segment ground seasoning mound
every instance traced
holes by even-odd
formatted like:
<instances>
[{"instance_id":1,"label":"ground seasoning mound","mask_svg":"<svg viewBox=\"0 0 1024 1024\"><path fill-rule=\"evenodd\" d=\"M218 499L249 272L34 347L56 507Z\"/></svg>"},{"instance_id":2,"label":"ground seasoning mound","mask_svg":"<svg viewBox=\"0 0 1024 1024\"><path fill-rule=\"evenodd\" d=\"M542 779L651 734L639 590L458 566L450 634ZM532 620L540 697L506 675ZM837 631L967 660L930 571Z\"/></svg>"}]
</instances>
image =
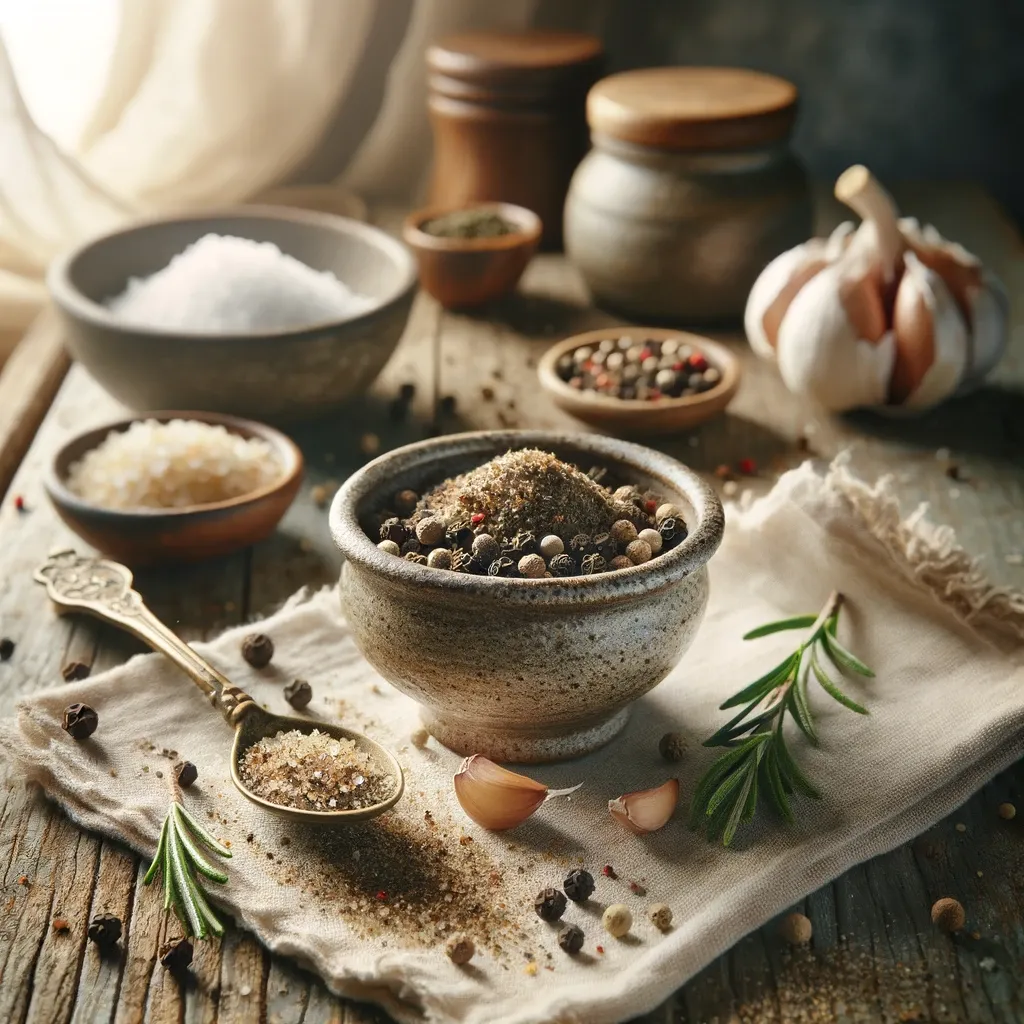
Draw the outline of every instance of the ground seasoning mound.
<instances>
[{"instance_id":1,"label":"ground seasoning mound","mask_svg":"<svg viewBox=\"0 0 1024 1024\"><path fill-rule=\"evenodd\" d=\"M396 811L366 823L356 831L341 832L297 826L291 834L288 858L268 860L267 871L284 884L297 886L310 900L307 904L334 919L341 917L360 939L379 937L396 947L435 948L443 958L445 941L453 934L465 933L494 956L506 955L523 943L520 905L508 903L501 867L446 814L432 812L411 792Z\"/></svg>"},{"instance_id":2,"label":"ground seasoning mound","mask_svg":"<svg viewBox=\"0 0 1024 1024\"><path fill-rule=\"evenodd\" d=\"M292 730L261 739L247 748L240 759L240 775L247 788L256 795L275 804L304 810L327 811L356 809L374 805L388 798L394 790L395 780L391 775L382 772L379 764L352 740L338 739L315 729L309 733Z\"/></svg>"},{"instance_id":3,"label":"ground seasoning mound","mask_svg":"<svg viewBox=\"0 0 1024 1024\"><path fill-rule=\"evenodd\" d=\"M509 451L462 475L445 481L424 496L419 508L439 514L449 529L462 525L485 525L488 533L500 542L511 542L516 535L530 533L539 538L546 534L555 534L568 543L575 535L605 533L618 517L609 492L579 469L537 449Z\"/></svg>"}]
</instances>

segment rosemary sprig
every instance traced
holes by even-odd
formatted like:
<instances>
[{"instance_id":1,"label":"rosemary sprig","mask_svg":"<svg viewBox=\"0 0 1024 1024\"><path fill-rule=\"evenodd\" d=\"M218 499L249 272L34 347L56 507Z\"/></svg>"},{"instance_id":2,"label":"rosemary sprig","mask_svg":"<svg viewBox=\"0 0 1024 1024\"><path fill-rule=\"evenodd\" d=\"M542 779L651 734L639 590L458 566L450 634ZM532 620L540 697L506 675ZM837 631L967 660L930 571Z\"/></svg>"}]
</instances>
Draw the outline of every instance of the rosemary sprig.
<instances>
[{"instance_id":1,"label":"rosemary sprig","mask_svg":"<svg viewBox=\"0 0 1024 1024\"><path fill-rule=\"evenodd\" d=\"M873 676L874 672L839 643L836 634L843 596L834 591L818 616L803 615L772 622L746 633L745 641L782 631L807 628L811 631L791 655L723 703L722 710L743 705L743 709L705 742L704 746L729 748L710 767L696 787L691 806L691 826L703 830L712 841L720 838L726 847L731 843L740 825L754 817L761 793L767 794L768 802L786 821L794 821L789 797L796 793L819 799L820 794L795 763L787 747L783 730L787 713L810 742L819 745L807 693L811 675L834 700L861 715L869 712L841 691L829 669L834 667L839 673Z\"/></svg>"},{"instance_id":2,"label":"rosemary sprig","mask_svg":"<svg viewBox=\"0 0 1024 1024\"><path fill-rule=\"evenodd\" d=\"M149 886L159 872L163 874L164 896L164 909L173 909L188 934L202 939L211 934L220 938L224 931L223 925L209 905L206 892L199 879L200 875L214 882L226 883L228 876L208 862L201 851L200 844L224 859L231 858L232 852L208 833L182 805L175 793L163 823L155 856L142 882Z\"/></svg>"}]
</instances>

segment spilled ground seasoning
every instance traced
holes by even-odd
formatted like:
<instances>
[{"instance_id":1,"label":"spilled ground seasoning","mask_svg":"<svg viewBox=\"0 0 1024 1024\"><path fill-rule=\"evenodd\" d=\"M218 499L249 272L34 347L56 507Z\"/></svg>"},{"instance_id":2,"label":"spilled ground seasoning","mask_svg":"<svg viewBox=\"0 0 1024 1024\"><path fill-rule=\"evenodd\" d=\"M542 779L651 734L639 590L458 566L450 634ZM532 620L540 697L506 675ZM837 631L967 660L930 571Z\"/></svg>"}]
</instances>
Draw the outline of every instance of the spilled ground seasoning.
<instances>
[{"instance_id":1,"label":"spilled ground seasoning","mask_svg":"<svg viewBox=\"0 0 1024 1024\"><path fill-rule=\"evenodd\" d=\"M502 892L502 872L498 865L446 815L429 810L425 802L410 793L404 801L401 813L387 814L364 824L356 831L331 832L301 825L290 826L288 863L277 860L267 862L267 870L283 884L297 886L305 895L314 897L325 915L341 916L359 938L380 937L398 946L441 947L449 935L460 931L470 934L477 946L499 956L521 941L522 908L508 906Z\"/></svg>"}]
</instances>

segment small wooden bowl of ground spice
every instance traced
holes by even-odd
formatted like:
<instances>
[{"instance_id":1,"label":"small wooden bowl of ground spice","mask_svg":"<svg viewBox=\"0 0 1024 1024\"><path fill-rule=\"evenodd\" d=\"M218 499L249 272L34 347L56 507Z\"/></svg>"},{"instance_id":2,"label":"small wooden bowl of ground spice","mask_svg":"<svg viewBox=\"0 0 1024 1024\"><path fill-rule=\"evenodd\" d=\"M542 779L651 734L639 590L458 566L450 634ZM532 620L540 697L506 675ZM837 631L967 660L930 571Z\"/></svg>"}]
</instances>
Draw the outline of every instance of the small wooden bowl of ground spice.
<instances>
[{"instance_id":1,"label":"small wooden bowl of ground spice","mask_svg":"<svg viewBox=\"0 0 1024 1024\"><path fill-rule=\"evenodd\" d=\"M424 725L441 743L462 754L480 753L495 761L551 761L579 756L611 740L625 726L630 703L664 679L693 640L708 599L706 563L720 544L724 522L720 501L698 475L666 455L614 438L540 431L508 431L452 435L405 446L376 459L350 477L335 496L329 520L335 542L345 556L339 592L345 617L360 650L383 676L420 703Z\"/></svg>"},{"instance_id":2,"label":"small wooden bowl of ground spice","mask_svg":"<svg viewBox=\"0 0 1024 1024\"><path fill-rule=\"evenodd\" d=\"M513 290L538 246L542 230L540 218L528 209L511 204L494 202L461 207L432 207L413 212L404 223L403 236L418 261L420 285L446 308L465 308L479 306L499 298Z\"/></svg>"},{"instance_id":3,"label":"small wooden bowl of ground spice","mask_svg":"<svg viewBox=\"0 0 1024 1024\"><path fill-rule=\"evenodd\" d=\"M303 453L283 433L260 423L220 414L190 411L153 413L108 424L82 433L65 444L55 455L43 480L48 494L62 520L77 534L102 553L134 568L149 565L195 561L225 555L268 537L295 498L303 476Z\"/></svg>"},{"instance_id":4,"label":"small wooden bowl of ground spice","mask_svg":"<svg viewBox=\"0 0 1024 1024\"><path fill-rule=\"evenodd\" d=\"M738 360L723 344L683 331L634 327L595 330L570 337L547 350L537 368L541 384L561 408L583 421L614 434L639 435L665 434L690 429L723 412L738 390L741 374Z\"/></svg>"}]
</instances>

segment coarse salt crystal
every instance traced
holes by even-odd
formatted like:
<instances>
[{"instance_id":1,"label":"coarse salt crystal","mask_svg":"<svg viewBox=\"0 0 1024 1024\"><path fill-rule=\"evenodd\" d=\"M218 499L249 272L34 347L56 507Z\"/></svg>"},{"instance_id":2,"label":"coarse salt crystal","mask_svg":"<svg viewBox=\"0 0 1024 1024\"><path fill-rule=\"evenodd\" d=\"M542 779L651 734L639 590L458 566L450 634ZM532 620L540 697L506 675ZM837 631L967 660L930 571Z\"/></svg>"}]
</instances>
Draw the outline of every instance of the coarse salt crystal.
<instances>
[{"instance_id":1,"label":"coarse salt crystal","mask_svg":"<svg viewBox=\"0 0 1024 1024\"><path fill-rule=\"evenodd\" d=\"M333 274L315 270L281 250L273 243L211 233L202 237L173 258L166 267L146 278L130 278L123 293L107 301L108 309L125 322L158 329L219 334L260 333L292 329L359 316L374 306L375 300L352 291Z\"/></svg>"}]
</instances>

